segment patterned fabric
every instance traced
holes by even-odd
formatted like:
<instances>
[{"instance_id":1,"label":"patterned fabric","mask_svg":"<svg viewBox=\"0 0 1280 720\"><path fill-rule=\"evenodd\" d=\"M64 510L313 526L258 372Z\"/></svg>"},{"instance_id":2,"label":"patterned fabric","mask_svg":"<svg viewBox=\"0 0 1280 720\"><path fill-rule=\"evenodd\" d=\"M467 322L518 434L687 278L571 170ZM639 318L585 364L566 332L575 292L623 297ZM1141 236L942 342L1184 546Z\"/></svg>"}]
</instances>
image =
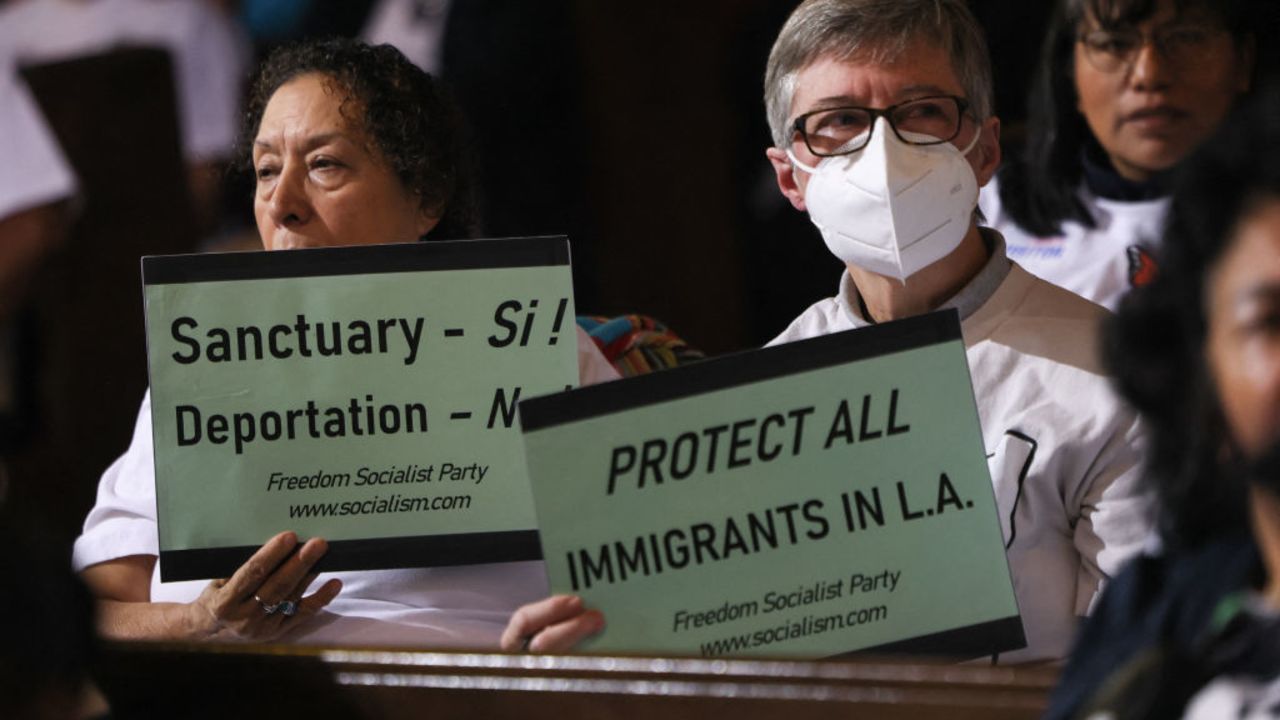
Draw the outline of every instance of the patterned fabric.
<instances>
[{"instance_id":1,"label":"patterned fabric","mask_svg":"<svg viewBox=\"0 0 1280 720\"><path fill-rule=\"evenodd\" d=\"M595 316L578 316L576 320L579 326L588 333L597 346L624 378L677 366L705 358L704 353L690 346L662 323L648 316L631 314L610 318Z\"/></svg>"}]
</instances>

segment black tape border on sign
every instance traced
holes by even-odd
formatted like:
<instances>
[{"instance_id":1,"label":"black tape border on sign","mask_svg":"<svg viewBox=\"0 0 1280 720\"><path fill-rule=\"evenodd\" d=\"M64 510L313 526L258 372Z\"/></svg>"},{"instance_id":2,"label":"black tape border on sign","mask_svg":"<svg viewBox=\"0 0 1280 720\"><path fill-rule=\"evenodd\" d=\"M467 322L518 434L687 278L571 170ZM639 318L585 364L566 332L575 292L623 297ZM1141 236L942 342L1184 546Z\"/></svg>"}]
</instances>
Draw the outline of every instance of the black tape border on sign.
<instances>
[{"instance_id":1,"label":"black tape border on sign","mask_svg":"<svg viewBox=\"0 0 1280 720\"><path fill-rule=\"evenodd\" d=\"M728 355L658 372L521 401L518 406L522 431L529 432L645 406L772 379L778 377L962 339L958 311L950 309L910 318L755 350Z\"/></svg>"},{"instance_id":2,"label":"black tape border on sign","mask_svg":"<svg viewBox=\"0 0 1280 720\"><path fill-rule=\"evenodd\" d=\"M328 550L316 567L317 571L375 570L414 567L435 567L539 560L543 557L538 532L533 530L483 533L464 533L428 536L329 541ZM167 582L229 577L260 548L255 546L237 546L205 549L164 551L160 552L161 580Z\"/></svg>"},{"instance_id":3,"label":"black tape border on sign","mask_svg":"<svg viewBox=\"0 0 1280 720\"><path fill-rule=\"evenodd\" d=\"M538 237L480 240L438 241L293 250L288 252L236 252L142 257L143 285L153 285L222 281L352 275L424 271L555 266L571 264L568 240L565 236L543 236Z\"/></svg>"},{"instance_id":4,"label":"black tape border on sign","mask_svg":"<svg viewBox=\"0 0 1280 720\"><path fill-rule=\"evenodd\" d=\"M928 655L970 659L1026 648L1026 641L1022 623L1018 615L934 634L897 641L836 656L834 658L850 658L869 655Z\"/></svg>"}]
</instances>

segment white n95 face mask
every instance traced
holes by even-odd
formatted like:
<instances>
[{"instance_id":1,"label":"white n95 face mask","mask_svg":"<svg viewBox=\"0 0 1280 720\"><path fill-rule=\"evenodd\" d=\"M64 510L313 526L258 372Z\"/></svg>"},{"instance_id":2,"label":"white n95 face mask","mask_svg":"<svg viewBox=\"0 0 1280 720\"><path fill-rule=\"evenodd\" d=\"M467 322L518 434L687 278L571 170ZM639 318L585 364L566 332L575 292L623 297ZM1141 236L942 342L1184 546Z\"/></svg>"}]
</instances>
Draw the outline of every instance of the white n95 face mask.
<instances>
[{"instance_id":1,"label":"white n95 face mask","mask_svg":"<svg viewBox=\"0 0 1280 720\"><path fill-rule=\"evenodd\" d=\"M787 153L793 165L811 174L804 197L810 218L820 231L830 251L840 260L876 273L903 280L955 250L967 232L978 197L977 178L965 157L976 145L980 132L962 151L949 142L927 145L911 145L899 139L883 116L875 121L869 142L864 148L851 154L824 158L813 168L799 162L788 149ZM929 136L903 132L906 137L930 140Z\"/></svg>"}]
</instances>

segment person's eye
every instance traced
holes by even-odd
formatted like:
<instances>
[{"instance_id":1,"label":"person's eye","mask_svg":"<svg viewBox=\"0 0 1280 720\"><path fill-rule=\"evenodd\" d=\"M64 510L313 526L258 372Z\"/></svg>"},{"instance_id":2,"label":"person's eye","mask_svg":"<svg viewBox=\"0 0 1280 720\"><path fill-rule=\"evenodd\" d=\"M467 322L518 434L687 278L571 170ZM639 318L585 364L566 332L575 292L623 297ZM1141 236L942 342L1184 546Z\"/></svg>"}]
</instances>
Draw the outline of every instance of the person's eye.
<instances>
[{"instance_id":1,"label":"person's eye","mask_svg":"<svg viewBox=\"0 0 1280 720\"><path fill-rule=\"evenodd\" d=\"M840 112L831 115L831 124L842 127L855 126L862 124L861 114L849 112Z\"/></svg>"},{"instance_id":2,"label":"person's eye","mask_svg":"<svg viewBox=\"0 0 1280 720\"><path fill-rule=\"evenodd\" d=\"M929 101L922 101L907 105L899 109L898 115L900 119L930 119L944 117L948 115L941 102Z\"/></svg>"},{"instance_id":3,"label":"person's eye","mask_svg":"<svg viewBox=\"0 0 1280 720\"><path fill-rule=\"evenodd\" d=\"M1208 32L1200 28L1187 27L1176 29L1165 33L1163 37L1163 44L1168 48L1196 48L1206 44L1210 36Z\"/></svg>"},{"instance_id":4,"label":"person's eye","mask_svg":"<svg viewBox=\"0 0 1280 720\"><path fill-rule=\"evenodd\" d=\"M1255 319L1254 324L1255 328L1270 334L1275 334L1280 333L1280 309L1272 308L1265 312Z\"/></svg>"},{"instance_id":5,"label":"person's eye","mask_svg":"<svg viewBox=\"0 0 1280 720\"><path fill-rule=\"evenodd\" d=\"M814 118L809 133L823 135L840 135L845 136L862 132L869 124L865 112L850 110L836 110L819 115Z\"/></svg>"},{"instance_id":6,"label":"person's eye","mask_svg":"<svg viewBox=\"0 0 1280 720\"><path fill-rule=\"evenodd\" d=\"M1268 302L1247 308L1244 313L1244 328L1249 335L1260 335L1270 337L1280 336L1280 306Z\"/></svg>"},{"instance_id":7,"label":"person's eye","mask_svg":"<svg viewBox=\"0 0 1280 720\"><path fill-rule=\"evenodd\" d=\"M1086 39L1086 43L1091 50L1114 55L1125 55L1133 51L1141 41L1124 34L1099 32L1090 34Z\"/></svg>"},{"instance_id":8,"label":"person's eye","mask_svg":"<svg viewBox=\"0 0 1280 720\"><path fill-rule=\"evenodd\" d=\"M275 166L267 164L261 164L256 167L255 174L258 181L260 182L268 180L275 176L278 170Z\"/></svg>"},{"instance_id":9,"label":"person's eye","mask_svg":"<svg viewBox=\"0 0 1280 720\"><path fill-rule=\"evenodd\" d=\"M311 159L309 163L310 170L319 171L334 170L343 166L337 159L328 156L318 156Z\"/></svg>"}]
</instances>

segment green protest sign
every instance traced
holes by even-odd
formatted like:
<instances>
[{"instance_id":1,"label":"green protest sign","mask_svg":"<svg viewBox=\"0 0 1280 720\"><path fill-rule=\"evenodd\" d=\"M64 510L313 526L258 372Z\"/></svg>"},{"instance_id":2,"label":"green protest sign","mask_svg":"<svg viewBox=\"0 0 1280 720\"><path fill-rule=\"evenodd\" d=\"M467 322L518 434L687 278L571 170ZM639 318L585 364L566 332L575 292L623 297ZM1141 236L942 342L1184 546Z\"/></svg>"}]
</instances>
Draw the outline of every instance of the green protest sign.
<instances>
[{"instance_id":1,"label":"green protest sign","mask_svg":"<svg viewBox=\"0 0 1280 720\"><path fill-rule=\"evenodd\" d=\"M951 311L694 364L658 374L522 401L520 408L526 454L552 591L578 594L606 614L606 630L583 649L605 652L823 657L859 650L928 652L973 657L1025 645L1006 560L958 320Z\"/></svg>"},{"instance_id":2,"label":"green protest sign","mask_svg":"<svg viewBox=\"0 0 1280 720\"><path fill-rule=\"evenodd\" d=\"M466 564L536 559L541 557L516 416L520 398L572 387L577 383L576 340L567 239L533 238L144 258L143 265L162 579L166 581L226 576L274 533L287 529L329 540L325 570Z\"/></svg>"}]
</instances>

